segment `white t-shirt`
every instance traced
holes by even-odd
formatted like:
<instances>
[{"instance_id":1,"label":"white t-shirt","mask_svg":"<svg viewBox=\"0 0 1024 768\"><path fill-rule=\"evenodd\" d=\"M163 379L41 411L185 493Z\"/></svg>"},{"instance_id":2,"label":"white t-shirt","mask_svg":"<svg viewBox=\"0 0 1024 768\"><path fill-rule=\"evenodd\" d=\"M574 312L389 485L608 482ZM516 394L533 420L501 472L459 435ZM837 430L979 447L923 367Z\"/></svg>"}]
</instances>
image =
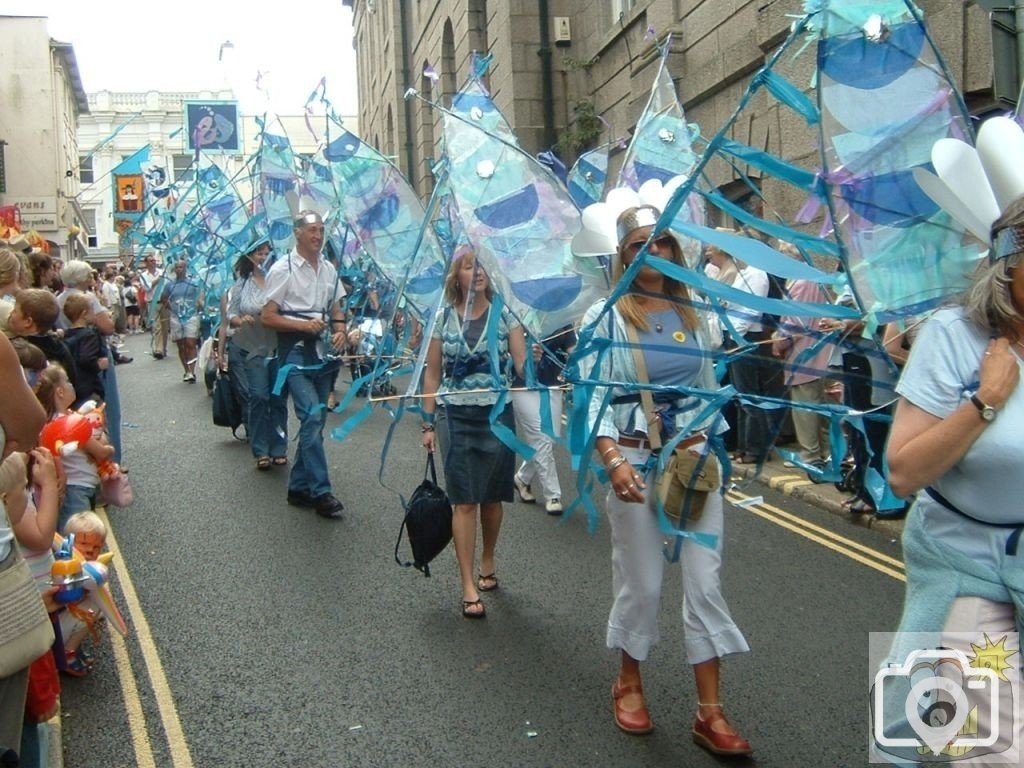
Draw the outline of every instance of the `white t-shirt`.
<instances>
[{"instance_id":1,"label":"white t-shirt","mask_svg":"<svg viewBox=\"0 0 1024 768\"><path fill-rule=\"evenodd\" d=\"M322 257L318 257L316 269L293 250L286 257L275 262L266 276L264 291L266 301L274 301L284 314L328 321L331 308L347 294L334 266Z\"/></svg>"},{"instance_id":2,"label":"white t-shirt","mask_svg":"<svg viewBox=\"0 0 1024 768\"><path fill-rule=\"evenodd\" d=\"M1021 440L1021 431L1024 424L1024 385L1019 383L1005 405L958 462L932 486L961 511L977 519L994 523L1011 523L1024 521L1024 444ZM967 318L961 308L940 310L924 325L913 346L896 391L910 402L937 418L946 418L976 392L979 386L980 361L990 340L988 334ZM1018 359L1018 365L1024 370L1024 364Z\"/></svg>"},{"instance_id":3,"label":"white t-shirt","mask_svg":"<svg viewBox=\"0 0 1024 768\"><path fill-rule=\"evenodd\" d=\"M736 332L742 335L749 333L759 333L764 329L761 323L762 313L739 304L726 301L724 304L727 310L728 317ZM749 265L740 270L732 285L732 287L755 296L767 297L769 289L769 279L767 273L757 268Z\"/></svg>"}]
</instances>

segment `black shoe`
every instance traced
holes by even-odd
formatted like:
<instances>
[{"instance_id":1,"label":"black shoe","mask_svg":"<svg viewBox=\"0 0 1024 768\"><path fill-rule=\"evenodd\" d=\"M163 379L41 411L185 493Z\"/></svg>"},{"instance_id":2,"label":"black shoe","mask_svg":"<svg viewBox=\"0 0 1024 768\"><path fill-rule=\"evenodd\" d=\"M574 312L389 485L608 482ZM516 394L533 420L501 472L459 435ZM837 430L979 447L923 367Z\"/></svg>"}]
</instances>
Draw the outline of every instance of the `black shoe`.
<instances>
[{"instance_id":1,"label":"black shoe","mask_svg":"<svg viewBox=\"0 0 1024 768\"><path fill-rule=\"evenodd\" d=\"M155 360L159 360L164 359L165 355L161 353L156 353L154 352L152 356Z\"/></svg>"},{"instance_id":2,"label":"black shoe","mask_svg":"<svg viewBox=\"0 0 1024 768\"><path fill-rule=\"evenodd\" d=\"M330 493L326 493L312 499L315 510L318 515L325 518L334 519L343 519L344 504L339 500Z\"/></svg>"},{"instance_id":3,"label":"black shoe","mask_svg":"<svg viewBox=\"0 0 1024 768\"><path fill-rule=\"evenodd\" d=\"M289 490L287 494L287 503L294 506L311 508L315 506L317 497L312 496L309 492L294 490Z\"/></svg>"},{"instance_id":4,"label":"black shoe","mask_svg":"<svg viewBox=\"0 0 1024 768\"><path fill-rule=\"evenodd\" d=\"M119 355L114 358L115 365L126 364L133 362L133 358L129 356Z\"/></svg>"}]
</instances>

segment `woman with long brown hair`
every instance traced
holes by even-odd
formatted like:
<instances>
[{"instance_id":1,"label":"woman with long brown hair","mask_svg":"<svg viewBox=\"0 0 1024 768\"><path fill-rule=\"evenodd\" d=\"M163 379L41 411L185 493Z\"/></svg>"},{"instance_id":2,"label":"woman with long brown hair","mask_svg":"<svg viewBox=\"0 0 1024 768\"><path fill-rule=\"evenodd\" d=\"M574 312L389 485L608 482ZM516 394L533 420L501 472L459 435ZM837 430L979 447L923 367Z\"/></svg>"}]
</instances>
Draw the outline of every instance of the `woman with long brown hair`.
<instances>
[{"instance_id":1,"label":"woman with long brown hair","mask_svg":"<svg viewBox=\"0 0 1024 768\"><path fill-rule=\"evenodd\" d=\"M651 430L658 429L654 448L678 437L677 450L686 450L713 463L712 444L725 428L719 414L698 418L708 404L694 393L718 389L710 352L714 347L706 319L695 310L687 286L645 263L612 306L601 300L584 315L582 337L592 328L594 338L611 346L607 354L581 360L581 375L593 381L617 383L598 387L590 401L589 428L612 485L605 506L611 525L613 582L613 603L607 625L607 646L621 652L620 672L612 688L615 722L624 732L640 735L654 730L644 695L640 669L659 636L657 620L664 568L663 535L652 496L655 480ZM722 493L709 492L698 515L695 509L682 524L683 531L714 536L714 547L683 537L681 555L684 595L682 614L687 658L693 666L697 689L697 712L692 731L695 742L717 755L747 755L753 750L726 719L720 700L720 658L750 649L731 616L721 592L720 573L724 519ZM680 245L668 230L651 237L660 213L654 206L644 205L625 210L617 220L618 248L612 263L612 281L616 288L645 245L649 254L686 268ZM636 385L652 385L657 419L651 422ZM638 375L637 356L641 356L647 376Z\"/></svg>"}]
</instances>

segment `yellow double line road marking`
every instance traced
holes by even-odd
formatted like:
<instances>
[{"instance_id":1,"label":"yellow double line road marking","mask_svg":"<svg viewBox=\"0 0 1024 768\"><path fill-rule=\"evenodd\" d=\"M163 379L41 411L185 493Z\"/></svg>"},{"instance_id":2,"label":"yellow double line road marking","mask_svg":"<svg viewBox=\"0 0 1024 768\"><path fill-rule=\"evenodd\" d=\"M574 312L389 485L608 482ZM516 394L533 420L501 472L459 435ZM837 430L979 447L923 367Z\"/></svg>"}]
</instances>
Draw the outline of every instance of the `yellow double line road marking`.
<instances>
[{"instance_id":1,"label":"yellow double line road marking","mask_svg":"<svg viewBox=\"0 0 1024 768\"><path fill-rule=\"evenodd\" d=\"M96 510L107 526L108 533L106 541L108 548L114 555L114 564L117 571L118 581L128 612L128 625L135 635L148 673L167 741L173 768L194 768L175 703L146 618L136 594L132 580L126 568L117 542L104 510ZM125 704L137 766L141 768L155 768L156 762L148 734L144 712L124 638L114 631L107 631L112 641L118 675Z\"/></svg>"},{"instance_id":2,"label":"yellow double line road marking","mask_svg":"<svg viewBox=\"0 0 1024 768\"><path fill-rule=\"evenodd\" d=\"M728 491L725 497L730 502L764 519L897 580L906 582L903 563L899 560L839 534L810 522L779 508L736 491Z\"/></svg>"}]
</instances>

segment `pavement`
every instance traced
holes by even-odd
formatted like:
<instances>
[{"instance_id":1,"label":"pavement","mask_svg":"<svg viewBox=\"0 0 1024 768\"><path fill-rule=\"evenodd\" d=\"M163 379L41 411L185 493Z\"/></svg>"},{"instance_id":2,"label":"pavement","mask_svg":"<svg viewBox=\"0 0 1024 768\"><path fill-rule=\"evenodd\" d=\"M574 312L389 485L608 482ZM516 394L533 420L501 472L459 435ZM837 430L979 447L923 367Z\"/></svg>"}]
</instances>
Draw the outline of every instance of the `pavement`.
<instances>
[{"instance_id":1,"label":"pavement","mask_svg":"<svg viewBox=\"0 0 1024 768\"><path fill-rule=\"evenodd\" d=\"M832 513L852 524L882 531L897 539L901 536L904 523L903 519L884 519L868 514L852 513L842 505L849 497L849 493L839 491L833 483L813 483L806 474L798 468L787 468L779 457L773 456L771 460L758 467L751 465L732 465L735 480L754 480L782 493Z\"/></svg>"}]
</instances>

